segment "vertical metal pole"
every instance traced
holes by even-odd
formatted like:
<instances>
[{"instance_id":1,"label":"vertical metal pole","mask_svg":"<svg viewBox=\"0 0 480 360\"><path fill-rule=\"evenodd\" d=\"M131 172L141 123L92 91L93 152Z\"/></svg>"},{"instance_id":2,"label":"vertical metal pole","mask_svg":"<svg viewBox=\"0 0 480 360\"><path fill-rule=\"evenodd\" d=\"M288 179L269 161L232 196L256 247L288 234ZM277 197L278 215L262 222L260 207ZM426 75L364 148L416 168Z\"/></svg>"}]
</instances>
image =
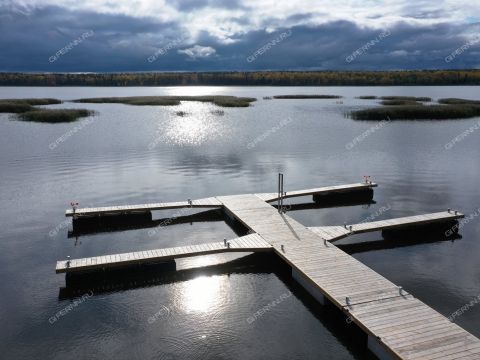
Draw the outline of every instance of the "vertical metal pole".
<instances>
[{"instance_id":1,"label":"vertical metal pole","mask_svg":"<svg viewBox=\"0 0 480 360\"><path fill-rule=\"evenodd\" d=\"M284 186L284 181L283 172L281 175L281 212L283 212L283 202L284 190L283 192Z\"/></svg>"},{"instance_id":2,"label":"vertical metal pole","mask_svg":"<svg viewBox=\"0 0 480 360\"><path fill-rule=\"evenodd\" d=\"M277 203L278 211L280 214L283 210L283 194L284 196L283 187L283 174L281 173L279 173L278 182L278 201Z\"/></svg>"},{"instance_id":3,"label":"vertical metal pole","mask_svg":"<svg viewBox=\"0 0 480 360\"><path fill-rule=\"evenodd\" d=\"M278 181L277 202L277 209L279 213L280 211L280 181L281 173L279 173L278 176Z\"/></svg>"}]
</instances>

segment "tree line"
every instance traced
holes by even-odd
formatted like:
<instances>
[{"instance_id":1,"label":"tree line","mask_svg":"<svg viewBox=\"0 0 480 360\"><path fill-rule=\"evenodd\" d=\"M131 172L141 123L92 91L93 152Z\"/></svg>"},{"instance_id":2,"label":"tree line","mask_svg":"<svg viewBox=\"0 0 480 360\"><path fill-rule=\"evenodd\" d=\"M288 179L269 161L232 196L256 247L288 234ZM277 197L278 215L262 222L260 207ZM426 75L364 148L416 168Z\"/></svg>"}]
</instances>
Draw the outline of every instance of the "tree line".
<instances>
[{"instance_id":1,"label":"tree line","mask_svg":"<svg viewBox=\"0 0 480 360\"><path fill-rule=\"evenodd\" d=\"M480 70L415 70L411 71L351 71L347 72L337 71L270 71L248 72L157 72L135 73L12 73L8 72L0 73L0 86L164 86L187 85L223 85L276 86L378 86L401 85L480 85Z\"/></svg>"}]
</instances>

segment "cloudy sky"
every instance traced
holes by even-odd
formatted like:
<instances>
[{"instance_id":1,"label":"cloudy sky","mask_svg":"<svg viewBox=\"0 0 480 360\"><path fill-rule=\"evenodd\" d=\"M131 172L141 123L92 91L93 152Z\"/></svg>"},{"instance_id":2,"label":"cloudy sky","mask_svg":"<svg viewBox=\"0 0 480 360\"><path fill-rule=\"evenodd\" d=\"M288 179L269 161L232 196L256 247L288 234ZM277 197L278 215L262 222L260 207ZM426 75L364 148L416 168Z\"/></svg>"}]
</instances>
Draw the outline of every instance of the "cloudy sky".
<instances>
[{"instance_id":1,"label":"cloudy sky","mask_svg":"<svg viewBox=\"0 0 480 360\"><path fill-rule=\"evenodd\" d=\"M0 0L0 71L100 71L210 71L233 70L362 70L480 68L480 0L338 0L332 1L310 0L32 0L20 1Z\"/></svg>"}]
</instances>

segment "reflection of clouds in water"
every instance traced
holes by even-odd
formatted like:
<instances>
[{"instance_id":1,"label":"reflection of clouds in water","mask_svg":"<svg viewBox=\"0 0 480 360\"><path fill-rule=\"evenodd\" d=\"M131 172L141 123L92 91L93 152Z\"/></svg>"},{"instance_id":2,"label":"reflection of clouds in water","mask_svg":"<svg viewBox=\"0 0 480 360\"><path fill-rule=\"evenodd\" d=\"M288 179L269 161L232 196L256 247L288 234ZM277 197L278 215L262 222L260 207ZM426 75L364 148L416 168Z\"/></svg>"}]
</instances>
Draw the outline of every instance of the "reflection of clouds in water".
<instances>
[{"instance_id":1,"label":"reflection of clouds in water","mask_svg":"<svg viewBox=\"0 0 480 360\"><path fill-rule=\"evenodd\" d=\"M220 117L212 111L219 110L217 106L210 104L195 102L184 102L172 110L168 120L160 125L157 131L157 138L161 139L161 142L182 146L186 145L197 146L202 144L219 138L228 134L228 128L225 124L224 118ZM177 111L185 112L185 116L178 116Z\"/></svg>"}]
</instances>

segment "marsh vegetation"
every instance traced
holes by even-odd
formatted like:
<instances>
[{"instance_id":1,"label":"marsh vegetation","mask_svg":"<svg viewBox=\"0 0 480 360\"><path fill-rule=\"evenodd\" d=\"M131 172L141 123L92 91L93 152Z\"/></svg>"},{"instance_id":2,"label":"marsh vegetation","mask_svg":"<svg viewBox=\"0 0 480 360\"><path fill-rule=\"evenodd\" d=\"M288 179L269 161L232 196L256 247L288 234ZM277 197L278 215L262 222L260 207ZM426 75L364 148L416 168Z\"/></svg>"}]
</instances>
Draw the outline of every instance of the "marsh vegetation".
<instances>
[{"instance_id":1,"label":"marsh vegetation","mask_svg":"<svg viewBox=\"0 0 480 360\"><path fill-rule=\"evenodd\" d=\"M342 96L334 95L310 95L306 94L308 95L277 95L272 97L275 99L337 99L342 98Z\"/></svg>"},{"instance_id":2,"label":"marsh vegetation","mask_svg":"<svg viewBox=\"0 0 480 360\"><path fill-rule=\"evenodd\" d=\"M408 105L422 105L422 103L416 101L406 100L384 100L380 101L380 104L387 106L391 106Z\"/></svg>"},{"instance_id":3,"label":"marsh vegetation","mask_svg":"<svg viewBox=\"0 0 480 360\"><path fill-rule=\"evenodd\" d=\"M377 99L377 96L370 95L367 95L363 96L358 96L357 99L361 99L370 100Z\"/></svg>"},{"instance_id":4,"label":"marsh vegetation","mask_svg":"<svg viewBox=\"0 0 480 360\"><path fill-rule=\"evenodd\" d=\"M11 113L16 114L15 119L26 121L50 123L72 122L79 118L89 116L93 114L93 112L85 109L53 109L39 108L35 106L45 105L62 104L61 100L50 98L35 98L31 99L27 98L25 99L0 99L0 113Z\"/></svg>"},{"instance_id":5,"label":"marsh vegetation","mask_svg":"<svg viewBox=\"0 0 480 360\"><path fill-rule=\"evenodd\" d=\"M35 109L35 110L22 113L18 115L18 118L24 121L38 122L47 123L57 123L72 122L77 120L77 119L90 116L94 114L94 112L89 110L83 109Z\"/></svg>"},{"instance_id":6,"label":"marsh vegetation","mask_svg":"<svg viewBox=\"0 0 480 360\"><path fill-rule=\"evenodd\" d=\"M470 118L480 116L480 106L474 105L437 105L425 106L420 104L418 105L407 105L380 107L362 110L354 111L350 114L352 118L358 120L384 120L388 119L393 120L397 119L412 120L432 120L455 119Z\"/></svg>"},{"instance_id":7,"label":"marsh vegetation","mask_svg":"<svg viewBox=\"0 0 480 360\"><path fill-rule=\"evenodd\" d=\"M255 98L230 96L138 96L136 97L110 97L90 98L86 98L74 100L74 102L81 103L116 103L140 106L169 106L180 105L180 101L190 101L209 102L222 107L246 107L250 106L250 103L257 100Z\"/></svg>"},{"instance_id":8,"label":"marsh vegetation","mask_svg":"<svg viewBox=\"0 0 480 360\"><path fill-rule=\"evenodd\" d=\"M404 96L381 96L380 98L381 100L390 101L402 101L421 102L430 102L432 99L429 97L422 97Z\"/></svg>"},{"instance_id":9,"label":"marsh vegetation","mask_svg":"<svg viewBox=\"0 0 480 360\"><path fill-rule=\"evenodd\" d=\"M63 101L56 99L49 98L45 98L31 99L28 98L24 99L0 99L0 113L23 113L29 111L35 110L34 106L41 105L59 104Z\"/></svg>"},{"instance_id":10,"label":"marsh vegetation","mask_svg":"<svg viewBox=\"0 0 480 360\"><path fill-rule=\"evenodd\" d=\"M214 115L223 116L225 114L224 110L213 110L209 112Z\"/></svg>"},{"instance_id":11,"label":"marsh vegetation","mask_svg":"<svg viewBox=\"0 0 480 360\"><path fill-rule=\"evenodd\" d=\"M442 98L444 99L439 99L438 102L442 104L456 105L461 104L480 105L480 101L476 100L471 100L456 98Z\"/></svg>"},{"instance_id":12,"label":"marsh vegetation","mask_svg":"<svg viewBox=\"0 0 480 360\"><path fill-rule=\"evenodd\" d=\"M387 120L385 119L425 120L462 119L480 116L480 101L452 98L439 99L438 104L428 105L422 104L433 100L429 97L391 96L382 96L377 98L383 100L379 102L386 107L378 107L361 110L353 111L349 114L353 119L360 120Z\"/></svg>"}]
</instances>

